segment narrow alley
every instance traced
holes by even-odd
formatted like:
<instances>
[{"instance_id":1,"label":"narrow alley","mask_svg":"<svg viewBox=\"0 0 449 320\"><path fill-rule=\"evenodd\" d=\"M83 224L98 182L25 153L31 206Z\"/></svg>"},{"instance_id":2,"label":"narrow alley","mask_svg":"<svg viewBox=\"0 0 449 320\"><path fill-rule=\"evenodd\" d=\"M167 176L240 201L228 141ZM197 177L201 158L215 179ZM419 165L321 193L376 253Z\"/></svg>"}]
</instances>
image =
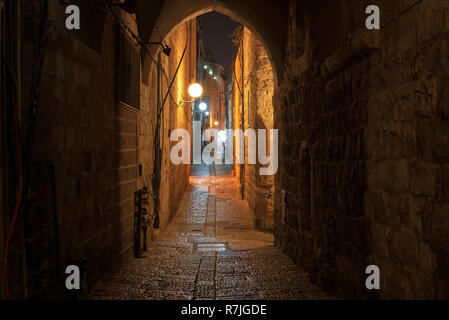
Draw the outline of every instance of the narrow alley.
<instances>
[{"instance_id":1,"label":"narrow alley","mask_svg":"<svg viewBox=\"0 0 449 320\"><path fill-rule=\"evenodd\" d=\"M213 0L0 0L0 300L146 300L218 300L328 300L449 299L449 68L449 0L437 0Z\"/></svg>"},{"instance_id":2,"label":"narrow alley","mask_svg":"<svg viewBox=\"0 0 449 320\"><path fill-rule=\"evenodd\" d=\"M175 299L186 300L255 300L266 299L273 300L330 299L319 288L311 284L307 274L277 248L273 246L273 235L255 230L253 225L254 221L246 200L240 200L237 180L232 176L229 166L194 166L190 183L176 216L151 247L144 258L135 260L125 266L118 272L94 289L91 298L96 300L121 299L139 300L144 299L171 300Z\"/></svg>"}]
</instances>

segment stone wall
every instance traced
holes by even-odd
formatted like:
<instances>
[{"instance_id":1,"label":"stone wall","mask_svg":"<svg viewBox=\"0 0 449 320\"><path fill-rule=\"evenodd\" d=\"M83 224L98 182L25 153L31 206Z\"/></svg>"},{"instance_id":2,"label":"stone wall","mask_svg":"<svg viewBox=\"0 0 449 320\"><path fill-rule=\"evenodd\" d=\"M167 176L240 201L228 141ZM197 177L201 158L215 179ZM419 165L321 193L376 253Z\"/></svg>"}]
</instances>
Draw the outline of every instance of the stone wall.
<instances>
[{"instance_id":1,"label":"stone wall","mask_svg":"<svg viewBox=\"0 0 449 320\"><path fill-rule=\"evenodd\" d=\"M241 37L241 43L238 49L238 54L234 64L235 73L233 79L234 100L233 117L234 129L252 129L256 130L267 129L267 152L269 152L269 139L270 129L273 129L273 108L274 78L270 60L262 44L254 34L248 28L243 27ZM246 137L245 152L245 164L243 170L244 179L241 179L241 167L236 165L236 174L243 186L245 197L254 213L256 227L265 231L273 231L274 193L274 176L260 176L260 164L248 164L248 141ZM242 128L242 106L244 110L244 125ZM242 78L242 59L243 61L243 81ZM242 100L242 92L244 97Z\"/></svg>"},{"instance_id":2,"label":"stone wall","mask_svg":"<svg viewBox=\"0 0 449 320\"><path fill-rule=\"evenodd\" d=\"M363 138L366 161L367 186L364 196L364 208L371 225L372 252L369 261L381 266L383 273L382 285L386 289L380 294L384 298L449 298L449 278L446 271L449 259L448 227L449 223L448 173L449 153L449 131L448 74L449 4L444 1L413 1L396 9L400 14L391 16L391 22L385 25L383 32L382 60L370 70L372 87L366 106L368 122ZM408 31L399 34L397 29Z\"/></svg>"},{"instance_id":3,"label":"stone wall","mask_svg":"<svg viewBox=\"0 0 449 320\"><path fill-rule=\"evenodd\" d=\"M315 282L342 296L393 298L445 298L449 296L447 275L443 270L448 263L447 220L449 210L447 195L447 147L449 140L447 120L447 81L448 3L443 1L426 0L401 2L375 1L382 13L381 31L365 31L365 2L340 1L333 18L339 25L333 31L330 19L326 36L316 18L305 14L310 3L291 1L289 32L284 80L276 91L275 125L280 131L280 173L276 182L275 234L277 243L286 253L310 272ZM381 269L381 291L369 292L365 287L365 268L373 263Z\"/></svg>"},{"instance_id":4,"label":"stone wall","mask_svg":"<svg viewBox=\"0 0 449 320\"><path fill-rule=\"evenodd\" d=\"M186 44L187 46L186 54L178 72L177 80L172 90L174 99L170 99L168 112L169 120L166 132L167 145L170 149L178 142L169 142L170 133L176 129L183 128L191 132L191 115L192 117L191 103L181 103L192 99L188 94L187 90L190 84L195 83L196 73L196 19L182 24L176 28L172 35L167 40L167 42L173 50L170 60L169 69L170 79L174 76ZM170 219L175 215L183 195L185 189L189 183L190 170L190 166L184 165L175 165L171 163L170 159L167 159L167 164L170 170L168 178L170 190L169 189L165 196L170 201L169 210ZM170 154L168 149L166 155ZM163 198L165 194L161 192Z\"/></svg>"},{"instance_id":5,"label":"stone wall","mask_svg":"<svg viewBox=\"0 0 449 320\"><path fill-rule=\"evenodd\" d=\"M13 279L14 294L18 297L24 293L23 286L28 286L30 296L43 295L51 282L63 293L63 282L55 284L56 279L63 279L66 265L86 262L91 284L103 278L133 256L134 232L134 192L145 186L151 189L150 181L154 162L154 134L158 101L163 99L180 60L187 39L188 49L171 92L175 100L166 103L161 134L166 158L170 148L169 133L176 128L190 129L190 111L188 105L174 105L187 98L187 88L196 72L195 21L184 23L170 35L166 42L173 48L171 56L161 55L162 75L158 81L156 64L152 62L148 85L140 81L140 110L118 102L117 97L118 63L117 46L119 25L111 14L104 15L93 28L83 28L77 33L65 30L65 6L56 0L49 2L49 27L45 34L46 42L42 81L39 94L32 164L33 171L32 185L36 200L26 202L25 239L29 254L26 261L29 283L19 284L23 279ZM170 177L160 192L161 201L171 205L160 208L161 227L165 227L170 217L176 213L177 206L188 181L189 166L172 167L169 159L163 163L163 171ZM29 84L35 61L29 61L35 51L36 29L28 25L38 11L34 6L24 8L23 67L23 106L28 106ZM36 176L35 171L43 172L51 162L55 169L56 200L48 198L49 181L44 175ZM133 33L137 34L136 17L117 9L117 16ZM85 9L83 16L85 20L98 18L95 13ZM22 110L24 129L28 124L27 109ZM101 36L102 42L88 40L97 33ZM11 266L16 265L20 258L11 255ZM48 229L48 220L57 222L56 228ZM27 230L27 223L34 228Z\"/></svg>"}]
</instances>

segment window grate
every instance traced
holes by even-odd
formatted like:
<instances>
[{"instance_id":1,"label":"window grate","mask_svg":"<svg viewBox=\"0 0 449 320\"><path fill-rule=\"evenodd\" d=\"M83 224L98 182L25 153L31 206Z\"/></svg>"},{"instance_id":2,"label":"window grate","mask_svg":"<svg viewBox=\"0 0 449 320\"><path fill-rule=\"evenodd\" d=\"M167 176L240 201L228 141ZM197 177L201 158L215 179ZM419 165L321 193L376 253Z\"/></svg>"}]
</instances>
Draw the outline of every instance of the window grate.
<instances>
[{"instance_id":1,"label":"window grate","mask_svg":"<svg viewBox=\"0 0 449 320\"><path fill-rule=\"evenodd\" d=\"M140 109L140 50L133 43L131 39L124 30L120 29L119 54L119 61L118 94L119 94L118 98L119 102L123 103L136 109Z\"/></svg>"}]
</instances>

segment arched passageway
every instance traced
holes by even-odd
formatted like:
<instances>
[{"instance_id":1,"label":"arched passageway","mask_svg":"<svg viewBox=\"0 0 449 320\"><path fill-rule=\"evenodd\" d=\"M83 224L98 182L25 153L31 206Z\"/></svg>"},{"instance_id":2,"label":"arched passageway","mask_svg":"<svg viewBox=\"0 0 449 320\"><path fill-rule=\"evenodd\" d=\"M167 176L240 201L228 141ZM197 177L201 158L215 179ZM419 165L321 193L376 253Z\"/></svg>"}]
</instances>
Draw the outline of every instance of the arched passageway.
<instances>
[{"instance_id":1,"label":"arched passageway","mask_svg":"<svg viewBox=\"0 0 449 320\"><path fill-rule=\"evenodd\" d=\"M136 15L139 33L143 39L148 39L151 41L159 41L162 34L163 38L169 35L172 30L179 24L194 18L209 11L215 11L226 15L249 28L262 42L267 51L274 66L276 81L278 76L277 69L283 70L284 49L285 47L287 24L285 17L288 11L288 2L283 2L275 4L271 1L248 1L244 3L237 1L195 1L136 1ZM148 67L148 57L145 57L144 70ZM277 21L274 25L265 23L270 20Z\"/></svg>"}]
</instances>

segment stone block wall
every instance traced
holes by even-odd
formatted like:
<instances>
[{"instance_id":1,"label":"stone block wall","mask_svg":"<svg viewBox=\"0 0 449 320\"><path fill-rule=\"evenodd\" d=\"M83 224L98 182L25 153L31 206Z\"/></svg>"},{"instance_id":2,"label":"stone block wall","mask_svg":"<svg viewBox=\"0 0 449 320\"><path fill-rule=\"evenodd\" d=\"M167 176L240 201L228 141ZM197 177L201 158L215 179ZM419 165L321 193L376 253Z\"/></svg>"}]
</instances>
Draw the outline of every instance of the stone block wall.
<instances>
[{"instance_id":1,"label":"stone block wall","mask_svg":"<svg viewBox=\"0 0 449 320\"><path fill-rule=\"evenodd\" d=\"M187 39L188 47L180 72L172 89L176 101L186 100L191 71L196 69L195 30L190 29L193 22L186 23L172 33L167 41L173 49L171 58L161 55L161 64L167 76L161 78L158 92L156 63L152 64L149 81L140 81L140 110L117 102L118 57L117 53L118 23L110 13L101 17L95 29L82 27L78 34L65 29L65 7L60 1L49 1L49 25L44 36L46 41L42 80L38 98L38 105L32 164L44 168L50 161L55 166L56 201L45 200L40 193L36 193L41 204L29 201L27 212L36 211L52 212L52 206L56 204L57 231L46 232L45 241L58 244L59 248L50 248L54 254L50 257L42 253L43 229L24 233L30 250L29 258L37 257L40 261L26 260L26 267L33 280L26 284L20 284L21 279L14 279L13 288L18 296L24 292L23 286L28 286L30 295L41 295L46 283L64 278L65 267L73 263L78 265L82 259L86 260L91 284L101 280L133 256L134 234L134 192L145 186L152 190L150 181L154 162L154 135L156 119L157 99L163 99L178 64ZM23 40L23 117L24 129L28 124L28 90L35 61L29 59L35 56L36 29L29 25L38 11L31 5L23 8L24 35ZM160 217L166 221L176 213L178 203L188 182L189 166L183 165L172 169L169 160L163 164L163 169L169 176L167 190L161 190L162 202L170 203L170 207L160 209ZM170 149L169 133L176 128L190 129L190 119L189 106L183 105L175 108L171 100L166 106L162 121L165 125L161 131L165 153ZM133 33L138 34L135 16L117 9L117 16ZM59 269L48 278L44 273L48 271L46 266L56 264ZM86 9L83 13L83 21L100 17ZM96 29L103 43L88 41L90 33L94 34ZM49 182L33 175L33 186L44 185ZM47 223L41 215L34 216L36 226ZM64 292L62 282L55 285L60 292ZM11 257L11 266L15 264L20 257Z\"/></svg>"},{"instance_id":2,"label":"stone block wall","mask_svg":"<svg viewBox=\"0 0 449 320\"><path fill-rule=\"evenodd\" d=\"M367 104L368 122L363 138L367 168L367 188L364 195L364 209L371 223L372 253L369 260L382 266L383 273L382 284L385 289L380 296L384 298L402 297L411 299L440 298L449 298L449 279L446 273L449 250L447 232L449 213L446 169L449 158L447 150L449 145L447 88L449 68L447 55L449 34L449 3L442 1L415 1L397 8L401 14L392 18L383 31L385 39L382 48L383 60L372 69L372 87ZM405 30L400 35L398 30Z\"/></svg>"},{"instance_id":3,"label":"stone block wall","mask_svg":"<svg viewBox=\"0 0 449 320\"><path fill-rule=\"evenodd\" d=\"M170 79L174 76L183 52L187 45L185 56L178 72L177 80L173 88L173 97L168 101L167 110L169 118L169 122L166 131L166 135L167 147L170 149L179 142L169 142L171 132L180 128L186 129L191 133L191 128L192 104L187 102L192 100L187 91L190 84L195 83L196 59L196 19L182 24L177 27L173 33L167 40L168 44L173 48L172 55L170 59L169 70ZM189 183L190 170L190 166L184 165L175 165L167 158L168 167L170 171L168 179L169 185L169 189L167 193L169 200L169 214L170 219L174 217L178 208L178 205L182 198L185 189ZM167 150L166 155L171 154Z\"/></svg>"},{"instance_id":4,"label":"stone block wall","mask_svg":"<svg viewBox=\"0 0 449 320\"><path fill-rule=\"evenodd\" d=\"M270 146L269 140L270 129L273 129L273 108L274 76L270 60L261 42L248 28L244 27L242 31L242 42L238 49L239 53L234 63L235 72L233 81L234 93L234 103L233 116L234 130L242 128L242 111L240 107L243 100L244 110L244 129L254 129L257 136L257 129L267 129L267 154ZM258 229L266 231L273 231L274 195L274 176L260 176L261 163L249 164L248 159L248 138L245 138L245 152L244 179L240 180L244 190L244 194L255 216L255 225ZM241 178L241 167L236 165L237 178ZM243 77L242 81L242 59L243 61Z\"/></svg>"}]
</instances>

